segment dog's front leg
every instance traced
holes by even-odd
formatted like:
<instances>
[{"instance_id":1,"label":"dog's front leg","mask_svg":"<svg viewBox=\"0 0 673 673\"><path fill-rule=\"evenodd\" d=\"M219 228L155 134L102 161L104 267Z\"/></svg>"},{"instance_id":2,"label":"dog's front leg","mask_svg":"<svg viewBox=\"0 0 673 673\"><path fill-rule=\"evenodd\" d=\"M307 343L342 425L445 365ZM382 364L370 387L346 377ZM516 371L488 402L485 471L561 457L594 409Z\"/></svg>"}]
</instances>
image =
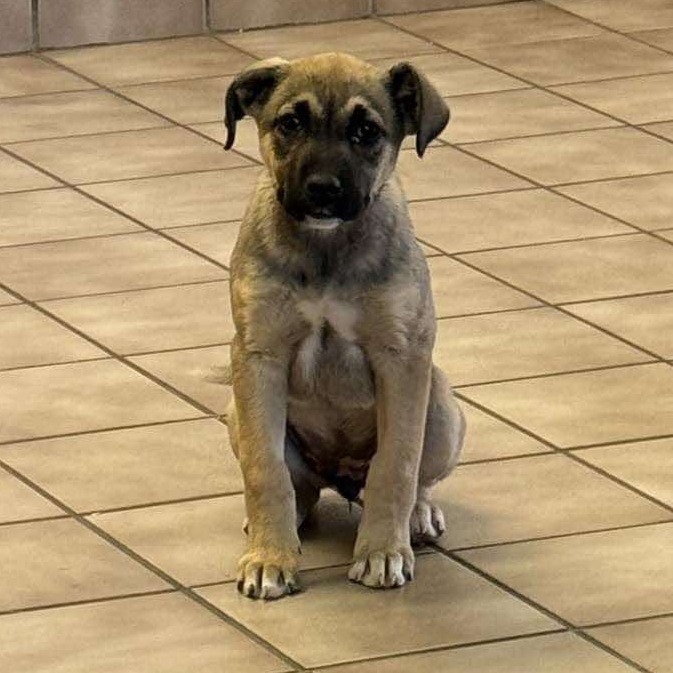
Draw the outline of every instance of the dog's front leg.
<instances>
[{"instance_id":1,"label":"dog's front leg","mask_svg":"<svg viewBox=\"0 0 673 673\"><path fill-rule=\"evenodd\" d=\"M376 379L377 413L377 451L372 461L366 483L363 514L354 550L354 561L349 573L349 579L371 587L381 588L400 586L413 577L414 558L410 543L410 516L415 502L419 467L423 441L431 377L431 351L395 356L377 357L373 362Z\"/></svg>"},{"instance_id":2,"label":"dog's front leg","mask_svg":"<svg viewBox=\"0 0 673 673\"><path fill-rule=\"evenodd\" d=\"M296 576L298 563L299 541L296 530L295 496L288 468L284 459L287 404L287 368L283 362L259 353L249 353L235 346L234 353L233 385L238 423L238 440L239 458L245 485L245 497L248 520L248 549L239 561L238 589L248 597L277 598L298 590Z\"/></svg>"}]
</instances>

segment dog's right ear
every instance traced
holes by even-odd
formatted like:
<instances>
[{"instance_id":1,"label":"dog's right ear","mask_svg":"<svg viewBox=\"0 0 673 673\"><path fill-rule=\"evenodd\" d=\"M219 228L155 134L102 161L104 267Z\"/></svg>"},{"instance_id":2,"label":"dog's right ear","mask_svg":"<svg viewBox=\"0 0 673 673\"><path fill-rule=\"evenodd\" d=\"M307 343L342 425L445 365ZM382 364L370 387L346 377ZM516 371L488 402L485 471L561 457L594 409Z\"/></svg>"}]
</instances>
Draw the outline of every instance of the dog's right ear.
<instances>
[{"instance_id":1,"label":"dog's right ear","mask_svg":"<svg viewBox=\"0 0 673 673\"><path fill-rule=\"evenodd\" d=\"M246 115L256 117L269 98L274 89L287 73L289 62L279 58L273 58L256 63L239 74L230 85L225 96L225 115L224 120L227 132L227 136L224 148L228 150L232 147L235 139L236 123Z\"/></svg>"}]
</instances>

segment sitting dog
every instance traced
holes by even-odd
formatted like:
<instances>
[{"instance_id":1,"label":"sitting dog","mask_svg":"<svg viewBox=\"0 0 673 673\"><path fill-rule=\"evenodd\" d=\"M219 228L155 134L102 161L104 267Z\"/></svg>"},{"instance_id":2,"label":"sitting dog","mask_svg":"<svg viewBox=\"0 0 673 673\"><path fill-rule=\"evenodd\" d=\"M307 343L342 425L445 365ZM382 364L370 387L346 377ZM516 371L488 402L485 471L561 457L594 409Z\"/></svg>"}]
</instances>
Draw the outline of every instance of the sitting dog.
<instances>
[{"instance_id":1,"label":"sitting dog","mask_svg":"<svg viewBox=\"0 0 673 673\"><path fill-rule=\"evenodd\" d=\"M243 472L249 545L239 564L238 589L247 596L270 599L296 592L299 548L298 528L317 501L322 487L331 486L351 500L366 486L363 512L348 578L370 587L398 587L413 577L414 558L410 542L437 538L444 530L443 514L430 500L431 487L448 474L458 460L464 436L465 420L441 371L431 363L436 324L428 268L414 234L394 165L404 136L414 135L418 156L446 126L450 111L427 79L407 62L383 72L349 55L332 53L291 61L276 59L259 62L236 77L226 93L226 149L233 147L237 121L249 114L257 123L264 168L245 215L231 261L231 303L236 332L231 348L232 401L225 415L232 446Z\"/></svg>"}]
</instances>

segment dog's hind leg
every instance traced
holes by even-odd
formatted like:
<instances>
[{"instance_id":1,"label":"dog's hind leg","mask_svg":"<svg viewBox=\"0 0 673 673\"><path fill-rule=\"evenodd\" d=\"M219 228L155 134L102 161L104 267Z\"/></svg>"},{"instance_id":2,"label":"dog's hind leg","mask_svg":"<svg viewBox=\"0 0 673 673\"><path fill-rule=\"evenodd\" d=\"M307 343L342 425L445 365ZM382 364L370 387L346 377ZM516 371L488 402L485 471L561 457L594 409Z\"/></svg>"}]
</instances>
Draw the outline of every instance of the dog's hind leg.
<instances>
[{"instance_id":1,"label":"dog's hind leg","mask_svg":"<svg viewBox=\"0 0 673 673\"><path fill-rule=\"evenodd\" d=\"M319 500L321 489L326 486L326 482L312 472L302 457L293 439L288 433L285 440L285 461L289 469L292 483L294 487L296 500L297 528L301 526ZM223 417L228 428L230 441L234 454L238 457L237 421L235 404L232 399ZM247 534L247 517L243 523L243 529Z\"/></svg>"},{"instance_id":2,"label":"dog's hind leg","mask_svg":"<svg viewBox=\"0 0 673 673\"><path fill-rule=\"evenodd\" d=\"M442 371L435 366L433 370L424 441L419 473L417 500L411 515L410 524L412 542L420 543L438 538L445 530L444 516L440 508L433 503L430 496L433 487L450 473L458 461L462 447L466 426L464 416L453 395L449 384Z\"/></svg>"}]
</instances>

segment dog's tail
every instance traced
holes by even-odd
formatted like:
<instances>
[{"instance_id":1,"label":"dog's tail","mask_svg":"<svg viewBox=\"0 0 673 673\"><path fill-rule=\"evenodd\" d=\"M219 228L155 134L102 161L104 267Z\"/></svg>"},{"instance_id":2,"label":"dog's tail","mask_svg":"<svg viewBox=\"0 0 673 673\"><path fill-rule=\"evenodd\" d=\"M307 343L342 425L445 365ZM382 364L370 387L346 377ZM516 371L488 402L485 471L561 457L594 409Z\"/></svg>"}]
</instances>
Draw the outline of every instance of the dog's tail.
<instances>
[{"instance_id":1,"label":"dog's tail","mask_svg":"<svg viewBox=\"0 0 673 673\"><path fill-rule=\"evenodd\" d=\"M226 365L213 367L207 375L206 374L205 380L209 382L221 385L232 386L232 371L231 364L227 363Z\"/></svg>"}]
</instances>

